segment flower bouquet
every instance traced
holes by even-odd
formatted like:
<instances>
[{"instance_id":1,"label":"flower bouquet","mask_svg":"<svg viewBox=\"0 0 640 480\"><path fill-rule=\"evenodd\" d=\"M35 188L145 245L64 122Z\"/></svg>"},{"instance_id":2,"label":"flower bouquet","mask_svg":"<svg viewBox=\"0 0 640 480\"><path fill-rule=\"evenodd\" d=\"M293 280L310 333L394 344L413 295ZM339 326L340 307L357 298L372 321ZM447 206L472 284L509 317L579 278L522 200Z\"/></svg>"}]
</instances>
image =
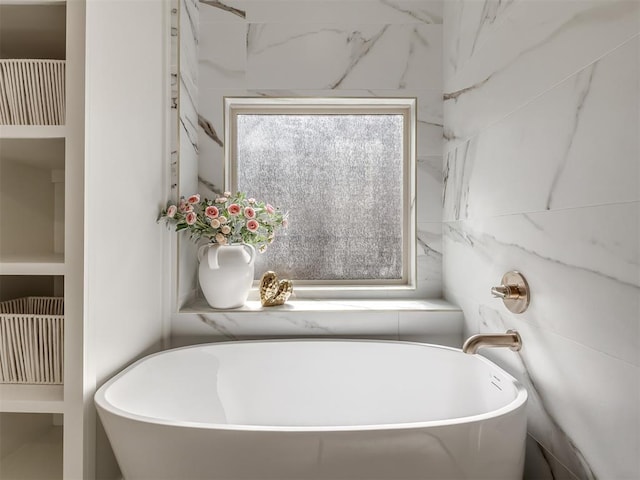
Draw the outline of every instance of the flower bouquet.
<instances>
[{"instance_id":1,"label":"flower bouquet","mask_svg":"<svg viewBox=\"0 0 640 480\"><path fill-rule=\"evenodd\" d=\"M224 194L212 200L207 199L201 200L199 193L192 195L187 198L182 197L177 205L170 203L165 209L161 211L159 219L175 225L175 232L187 230L192 240L197 241L204 238L210 243L222 245L242 243L252 245L261 252L265 251L268 244L273 242L277 228L287 226L287 214L282 212L268 203L247 197L246 193L240 192L233 195L229 192L224 192Z\"/></svg>"}]
</instances>

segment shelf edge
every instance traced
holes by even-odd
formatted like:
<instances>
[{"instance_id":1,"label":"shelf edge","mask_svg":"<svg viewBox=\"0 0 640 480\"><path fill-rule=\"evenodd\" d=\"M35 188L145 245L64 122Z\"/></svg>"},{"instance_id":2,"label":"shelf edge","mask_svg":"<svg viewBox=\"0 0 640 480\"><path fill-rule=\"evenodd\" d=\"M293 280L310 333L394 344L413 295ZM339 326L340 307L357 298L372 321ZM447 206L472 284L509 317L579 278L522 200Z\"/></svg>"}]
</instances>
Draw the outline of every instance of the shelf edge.
<instances>
[{"instance_id":1,"label":"shelf edge","mask_svg":"<svg viewBox=\"0 0 640 480\"><path fill-rule=\"evenodd\" d=\"M44 126L36 125L0 125L0 139L27 139L66 138L66 126L62 125L48 125Z\"/></svg>"},{"instance_id":2,"label":"shelf edge","mask_svg":"<svg viewBox=\"0 0 640 480\"><path fill-rule=\"evenodd\" d=\"M13 384L0 384L0 412L15 413L64 413L64 389L63 385L35 385Z\"/></svg>"}]
</instances>

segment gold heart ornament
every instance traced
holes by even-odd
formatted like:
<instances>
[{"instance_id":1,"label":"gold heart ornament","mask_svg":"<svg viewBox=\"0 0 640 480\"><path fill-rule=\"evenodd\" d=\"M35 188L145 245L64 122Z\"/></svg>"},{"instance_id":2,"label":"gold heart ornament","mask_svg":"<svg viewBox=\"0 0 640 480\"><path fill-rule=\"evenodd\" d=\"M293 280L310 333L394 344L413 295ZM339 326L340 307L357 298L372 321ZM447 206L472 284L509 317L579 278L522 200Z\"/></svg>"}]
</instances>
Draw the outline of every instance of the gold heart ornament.
<instances>
[{"instance_id":1,"label":"gold heart ornament","mask_svg":"<svg viewBox=\"0 0 640 480\"><path fill-rule=\"evenodd\" d=\"M260 285L260 295L262 306L274 306L284 304L293 291L293 282L289 280L285 279L278 281L278 277L274 271L268 271L263 274Z\"/></svg>"}]
</instances>

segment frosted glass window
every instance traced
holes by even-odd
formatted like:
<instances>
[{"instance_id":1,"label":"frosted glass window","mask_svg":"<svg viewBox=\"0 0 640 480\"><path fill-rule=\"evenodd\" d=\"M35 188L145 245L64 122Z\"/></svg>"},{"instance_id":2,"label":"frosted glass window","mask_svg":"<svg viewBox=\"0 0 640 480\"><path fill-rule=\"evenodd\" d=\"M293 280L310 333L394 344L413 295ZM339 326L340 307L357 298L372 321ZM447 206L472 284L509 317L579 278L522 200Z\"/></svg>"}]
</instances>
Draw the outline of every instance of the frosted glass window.
<instances>
[{"instance_id":1,"label":"frosted glass window","mask_svg":"<svg viewBox=\"0 0 640 480\"><path fill-rule=\"evenodd\" d=\"M280 108L273 111L240 110L232 115L233 143L230 170L231 188L268 201L289 212L289 227L278 235L265 253L258 256L256 263L256 280L267 270L274 270L282 277L319 284L362 285L381 283L407 284L409 269L409 225L408 176L407 141L408 118L405 111L389 109L346 108L341 104L335 111L327 108L316 110L297 106L288 111Z\"/></svg>"}]
</instances>

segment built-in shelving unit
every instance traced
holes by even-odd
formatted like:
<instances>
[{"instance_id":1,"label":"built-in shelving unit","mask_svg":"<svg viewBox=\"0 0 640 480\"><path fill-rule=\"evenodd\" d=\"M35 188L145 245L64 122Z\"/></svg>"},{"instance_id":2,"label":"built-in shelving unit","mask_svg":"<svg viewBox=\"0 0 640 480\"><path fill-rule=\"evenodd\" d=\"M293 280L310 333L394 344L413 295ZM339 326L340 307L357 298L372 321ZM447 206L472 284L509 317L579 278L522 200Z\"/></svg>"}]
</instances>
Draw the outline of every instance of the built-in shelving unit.
<instances>
[{"instance_id":1,"label":"built-in shelving unit","mask_svg":"<svg viewBox=\"0 0 640 480\"><path fill-rule=\"evenodd\" d=\"M75 101L70 95L84 96L83 90L72 87L77 83L72 76L81 74L82 64L76 48L84 43L84 25L79 25L77 9L84 6L61 0L0 0L0 59L43 59L66 60L66 125L0 125L0 301L23 296L65 296L65 358L73 358L81 349L74 331L74 319L67 318L67 310L77 311L77 307L68 304L66 286L75 270L69 267L70 262L77 267L78 262L65 252L66 237L78 229L66 219L70 204L69 189L77 196L78 187L68 181L83 182L72 172L77 170L78 159L69 155L78 153L77 132L83 129L83 117L77 114L79 101ZM74 409L70 409L67 380L75 387L79 382L73 378L74 369L65 364L65 385L0 384L0 478L32 479L81 478L76 467L66 460L77 457L82 464L82 453L73 442L65 443L81 429L82 419L74 418ZM70 112L70 104L77 112Z\"/></svg>"}]
</instances>

